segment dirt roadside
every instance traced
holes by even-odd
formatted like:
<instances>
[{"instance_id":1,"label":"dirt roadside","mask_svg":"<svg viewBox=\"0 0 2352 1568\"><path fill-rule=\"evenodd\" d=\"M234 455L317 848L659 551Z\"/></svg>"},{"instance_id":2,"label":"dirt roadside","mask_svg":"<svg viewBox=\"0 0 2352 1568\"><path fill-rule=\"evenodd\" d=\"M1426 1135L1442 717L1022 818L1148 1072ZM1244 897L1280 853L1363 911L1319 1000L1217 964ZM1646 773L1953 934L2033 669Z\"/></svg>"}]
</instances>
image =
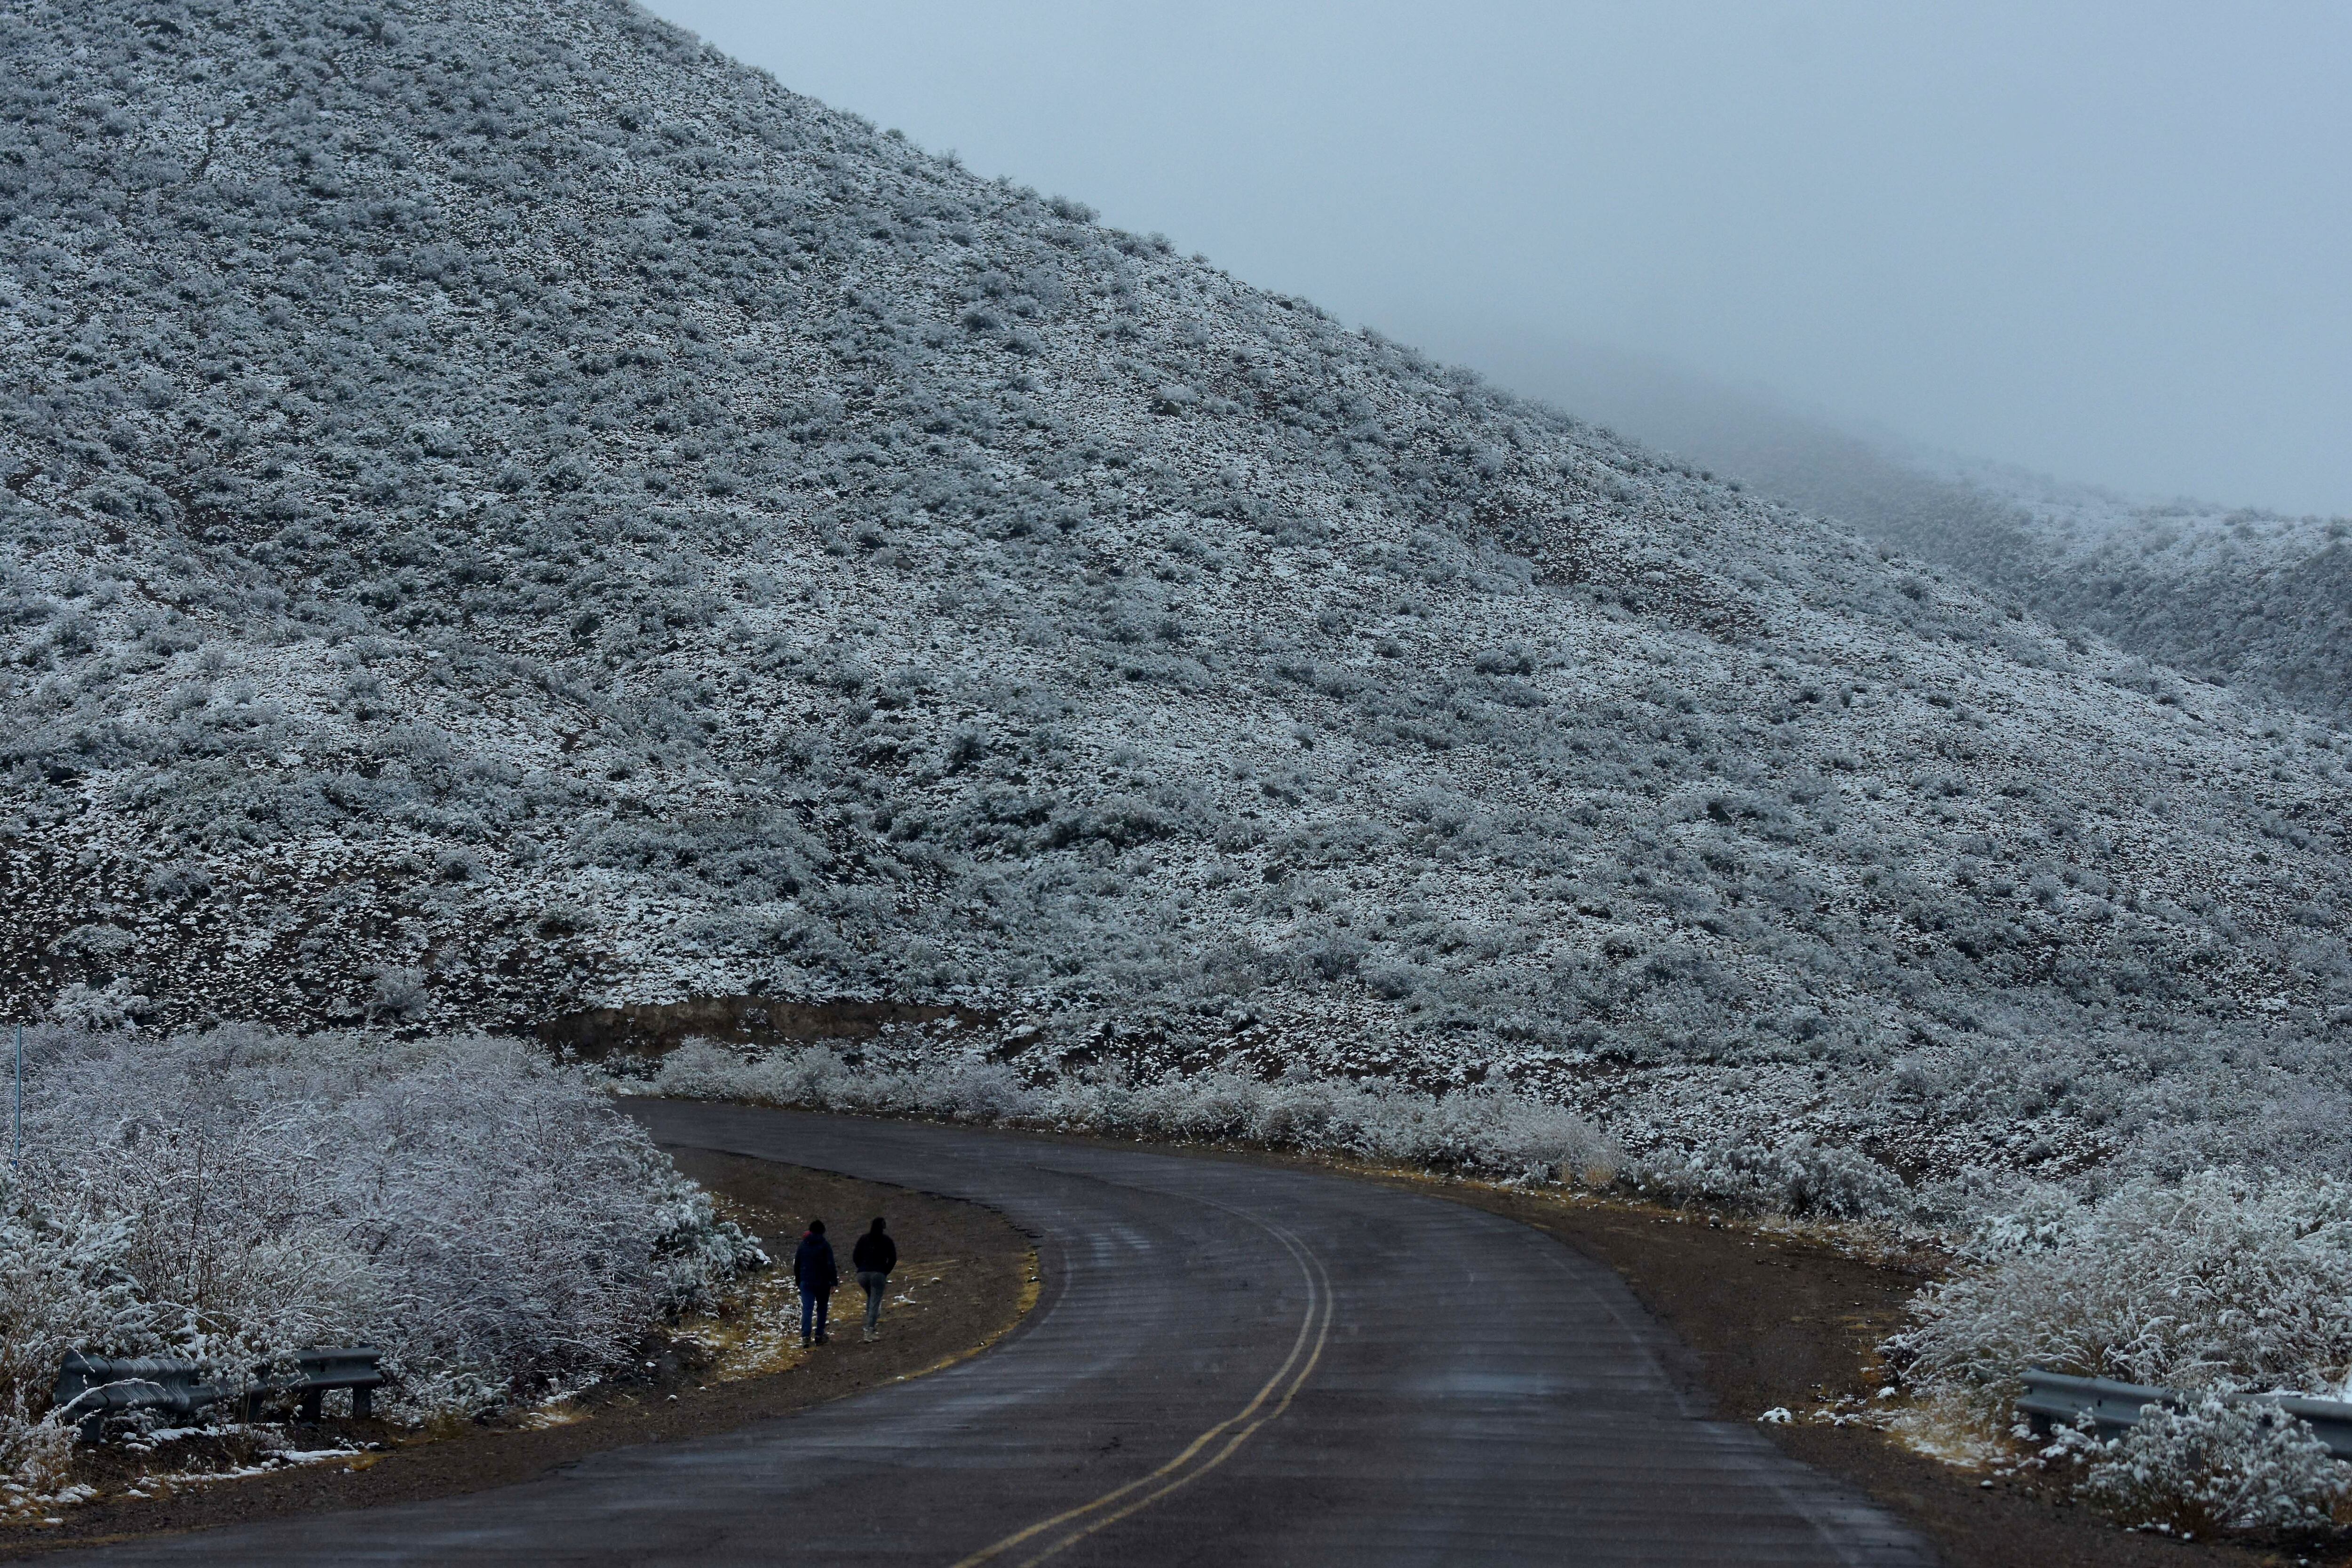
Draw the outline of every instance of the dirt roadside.
<instances>
[{"instance_id":1,"label":"dirt roadside","mask_svg":"<svg viewBox=\"0 0 2352 1568\"><path fill-rule=\"evenodd\" d=\"M687 1150L670 1151L679 1168L723 1199L733 1215L758 1231L770 1254L785 1266L808 1217L824 1217L843 1248L874 1215L887 1215L902 1257L893 1279L893 1301L886 1310L884 1338L869 1345L858 1338L862 1297L854 1285L835 1297L838 1332L786 1370L730 1382L710 1383L693 1347L661 1336L648 1342L640 1374L604 1384L580 1402L579 1419L530 1430L509 1424L470 1425L431 1441L376 1423L331 1420L302 1430L301 1446L323 1449L341 1439L388 1444L382 1451L230 1480L176 1480L152 1498L120 1495L136 1478L119 1455L88 1453L83 1476L106 1496L56 1513L61 1523L0 1525L0 1560L112 1540L464 1493L525 1481L606 1448L701 1436L809 1408L877 1384L924 1373L976 1352L1013 1329L1034 1298L1032 1241L996 1212L974 1204L767 1162Z\"/></svg>"}]
</instances>

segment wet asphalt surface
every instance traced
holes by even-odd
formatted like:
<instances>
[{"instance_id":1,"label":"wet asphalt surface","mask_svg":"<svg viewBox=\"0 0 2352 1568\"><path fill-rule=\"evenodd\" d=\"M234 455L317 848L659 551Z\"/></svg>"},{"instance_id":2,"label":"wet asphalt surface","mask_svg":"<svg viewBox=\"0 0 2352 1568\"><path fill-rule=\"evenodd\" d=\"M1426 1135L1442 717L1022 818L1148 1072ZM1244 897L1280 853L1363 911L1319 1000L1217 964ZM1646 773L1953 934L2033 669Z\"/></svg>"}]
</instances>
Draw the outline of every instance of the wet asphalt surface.
<instances>
[{"instance_id":1,"label":"wet asphalt surface","mask_svg":"<svg viewBox=\"0 0 2352 1568\"><path fill-rule=\"evenodd\" d=\"M781 1161L992 1204L1037 1238L1045 1289L1024 1325L987 1352L928 1375L701 1440L610 1450L530 1483L450 1498L153 1539L68 1556L107 1563L637 1564L814 1563L1240 1568L1244 1564L1927 1564L1933 1552L1861 1496L1785 1457L1747 1422L1713 1420L1680 1350L1612 1272L1526 1226L1437 1199L1332 1175L971 1131L683 1102L637 1101L629 1107L662 1142ZM828 1352L857 1353L851 1291L835 1300L852 1323ZM866 1216L827 1216L845 1237Z\"/></svg>"}]
</instances>

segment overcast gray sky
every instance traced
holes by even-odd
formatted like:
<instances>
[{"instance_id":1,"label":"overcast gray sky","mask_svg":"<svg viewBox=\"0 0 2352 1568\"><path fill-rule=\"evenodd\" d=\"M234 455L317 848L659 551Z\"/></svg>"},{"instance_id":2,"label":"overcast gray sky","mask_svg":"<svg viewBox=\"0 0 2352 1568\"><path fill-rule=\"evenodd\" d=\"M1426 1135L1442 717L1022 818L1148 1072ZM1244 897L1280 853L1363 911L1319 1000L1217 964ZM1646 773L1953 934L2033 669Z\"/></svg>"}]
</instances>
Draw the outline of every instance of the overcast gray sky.
<instances>
[{"instance_id":1,"label":"overcast gray sky","mask_svg":"<svg viewBox=\"0 0 2352 1568\"><path fill-rule=\"evenodd\" d=\"M653 9L802 90L962 156L972 168L1088 201L1121 227L1162 233L1234 272L1469 363L1497 342L1608 345L1854 424L2140 494L2184 494L2290 510L2352 513L2352 4L1590 4L1501 0L1079 4L1073 0L653 0Z\"/></svg>"}]
</instances>

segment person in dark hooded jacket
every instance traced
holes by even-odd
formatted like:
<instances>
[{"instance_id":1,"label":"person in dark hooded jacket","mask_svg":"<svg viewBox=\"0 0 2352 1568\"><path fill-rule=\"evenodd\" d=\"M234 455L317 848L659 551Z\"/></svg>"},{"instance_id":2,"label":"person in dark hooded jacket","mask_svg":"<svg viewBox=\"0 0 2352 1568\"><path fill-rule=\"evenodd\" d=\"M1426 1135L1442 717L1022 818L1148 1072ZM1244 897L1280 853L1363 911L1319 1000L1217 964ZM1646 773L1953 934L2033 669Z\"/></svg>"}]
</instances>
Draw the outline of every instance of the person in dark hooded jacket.
<instances>
[{"instance_id":1,"label":"person in dark hooded jacket","mask_svg":"<svg viewBox=\"0 0 2352 1568\"><path fill-rule=\"evenodd\" d=\"M825 1237L824 1221L814 1218L794 1256L793 1275L802 1300L802 1339L803 1346L825 1342L829 1298L840 1278L832 1247Z\"/></svg>"},{"instance_id":2,"label":"person in dark hooded jacket","mask_svg":"<svg viewBox=\"0 0 2352 1568\"><path fill-rule=\"evenodd\" d=\"M894 1240L886 1233L885 1220L878 1216L874 1219L869 1232L859 1237L853 1248L852 1266L866 1296L864 1339L869 1342L878 1338L878 1321L890 1271L895 1268L898 1255Z\"/></svg>"}]
</instances>

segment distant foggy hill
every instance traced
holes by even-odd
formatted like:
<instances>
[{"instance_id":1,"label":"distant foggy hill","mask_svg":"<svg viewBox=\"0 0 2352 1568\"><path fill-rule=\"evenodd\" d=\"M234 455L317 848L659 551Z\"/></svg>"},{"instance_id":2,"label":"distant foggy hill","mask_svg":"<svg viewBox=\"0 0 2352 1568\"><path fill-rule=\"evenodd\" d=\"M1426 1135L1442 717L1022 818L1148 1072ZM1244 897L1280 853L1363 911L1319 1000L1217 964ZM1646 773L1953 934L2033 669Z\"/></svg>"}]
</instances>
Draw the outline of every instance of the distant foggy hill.
<instances>
[{"instance_id":1,"label":"distant foggy hill","mask_svg":"<svg viewBox=\"0 0 2352 1568\"><path fill-rule=\"evenodd\" d=\"M192 1023L522 1029L576 1007L740 994L961 1005L967 1038L1027 1068L1207 1066L1518 1084L1600 1113L1633 1145L1810 1138L1863 1147L1908 1175L2224 1155L2314 1159L2342 1139L2352 983L2344 742L2147 669L1936 564L1884 559L1843 531L1623 443L1022 188L982 180L605 0L408 5L89 3L0 5L0 983L14 1011Z\"/></svg>"},{"instance_id":2,"label":"distant foggy hill","mask_svg":"<svg viewBox=\"0 0 2352 1568\"><path fill-rule=\"evenodd\" d=\"M2189 502L2140 503L1989 465L1962 465L1917 456L1645 362L1601 351L1498 342L1484 357L1505 381L1801 510L1837 520L1903 552L1962 570L2065 630L2096 636L2192 677L2227 683L2260 700L2288 703L2343 724L2352 721L2352 519L2289 516Z\"/></svg>"},{"instance_id":3,"label":"distant foggy hill","mask_svg":"<svg viewBox=\"0 0 2352 1568\"><path fill-rule=\"evenodd\" d=\"M2305 709L2343 725L2352 722L2352 518L2298 517L2189 502L2132 503L2090 489L1988 468L1960 476L1958 485L2001 520L1979 532L1956 531L1926 554L1975 569L2059 625L2099 636L2187 675L2228 683L2252 697ZM1997 552L1979 553L1979 540L2015 541Z\"/></svg>"}]
</instances>

